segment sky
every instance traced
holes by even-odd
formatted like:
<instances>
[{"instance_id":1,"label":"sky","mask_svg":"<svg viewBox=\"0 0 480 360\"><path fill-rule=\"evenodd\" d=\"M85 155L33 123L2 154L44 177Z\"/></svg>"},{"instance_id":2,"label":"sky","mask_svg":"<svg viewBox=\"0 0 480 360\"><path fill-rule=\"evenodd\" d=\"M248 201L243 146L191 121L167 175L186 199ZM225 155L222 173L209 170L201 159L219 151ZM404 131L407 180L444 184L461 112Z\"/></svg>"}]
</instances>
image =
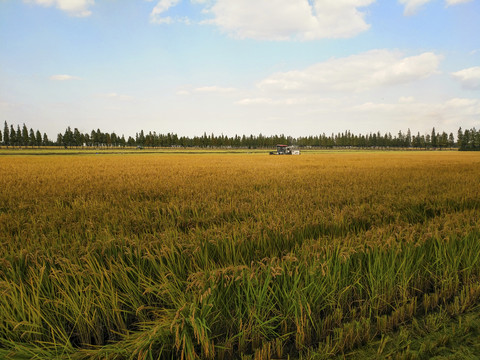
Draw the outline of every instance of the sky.
<instances>
[{"instance_id":1,"label":"sky","mask_svg":"<svg viewBox=\"0 0 480 360\"><path fill-rule=\"evenodd\" d=\"M0 121L39 129L54 138L68 126L87 133L94 129L130 136L141 130L190 136L214 133L218 135L250 134L303 136L335 133L349 130L355 133L412 131L427 134L433 128L456 134L458 128L480 128L480 0L0 0Z\"/></svg>"}]
</instances>

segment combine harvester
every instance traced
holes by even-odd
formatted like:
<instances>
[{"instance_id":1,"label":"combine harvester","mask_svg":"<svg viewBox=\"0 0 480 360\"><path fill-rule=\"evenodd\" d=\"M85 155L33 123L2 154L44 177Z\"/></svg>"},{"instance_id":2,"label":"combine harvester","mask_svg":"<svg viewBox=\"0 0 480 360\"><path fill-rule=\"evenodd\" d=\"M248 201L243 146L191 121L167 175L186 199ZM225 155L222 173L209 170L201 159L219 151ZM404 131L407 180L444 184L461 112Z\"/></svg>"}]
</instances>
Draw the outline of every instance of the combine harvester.
<instances>
[{"instance_id":1,"label":"combine harvester","mask_svg":"<svg viewBox=\"0 0 480 360\"><path fill-rule=\"evenodd\" d=\"M277 144L277 151L275 152L270 152L270 155L300 155L300 150L296 149L292 146L283 145L279 144L278 146Z\"/></svg>"}]
</instances>

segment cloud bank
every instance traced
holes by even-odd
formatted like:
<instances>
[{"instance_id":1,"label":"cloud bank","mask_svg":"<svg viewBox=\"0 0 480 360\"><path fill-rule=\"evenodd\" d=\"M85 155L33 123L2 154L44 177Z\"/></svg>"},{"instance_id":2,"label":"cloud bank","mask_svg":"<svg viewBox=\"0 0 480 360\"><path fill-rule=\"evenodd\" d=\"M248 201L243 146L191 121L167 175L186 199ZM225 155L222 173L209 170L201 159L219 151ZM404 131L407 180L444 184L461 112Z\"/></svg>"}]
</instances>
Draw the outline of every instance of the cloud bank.
<instances>
[{"instance_id":1,"label":"cloud bank","mask_svg":"<svg viewBox=\"0 0 480 360\"><path fill-rule=\"evenodd\" d=\"M334 59L319 63L302 70L276 73L261 81L258 86L261 90L279 92L323 92L336 91L359 92L379 87L412 82L430 76L437 71L441 58L442 57L431 52L426 52L416 56L404 57L398 52L386 50L374 50L344 58Z\"/></svg>"},{"instance_id":2,"label":"cloud bank","mask_svg":"<svg viewBox=\"0 0 480 360\"><path fill-rule=\"evenodd\" d=\"M473 67L465 69L452 73L453 78L460 82L463 88L473 90L480 90L480 67Z\"/></svg>"},{"instance_id":3,"label":"cloud bank","mask_svg":"<svg viewBox=\"0 0 480 360\"><path fill-rule=\"evenodd\" d=\"M334 1L316 0L219 0L212 1L199 0L189 0L193 3L204 5L204 12L212 17L202 23L215 25L228 34L234 37L261 40L311 40L325 38L349 38L369 29L370 25L365 21L365 13L359 10L372 4L376 0L338 0ZM160 24L173 22L172 18L164 15L169 9L178 4L182 0L159 0L150 15L151 22Z\"/></svg>"},{"instance_id":4,"label":"cloud bank","mask_svg":"<svg viewBox=\"0 0 480 360\"><path fill-rule=\"evenodd\" d=\"M314 0L310 1L304 0L217 0L215 4L207 11L215 17L210 21L227 33L236 37L266 40L287 40L291 39L310 40L324 38L345 38L352 37L366 30L371 26L365 21L365 13L358 10L371 4L376 0L346 0L328 1Z\"/></svg>"},{"instance_id":5,"label":"cloud bank","mask_svg":"<svg viewBox=\"0 0 480 360\"><path fill-rule=\"evenodd\" d=\"M79 77L65 74L57 74L59 75L54 75L50 76L50 80L59 81L60 81L79 80L80 78Z\"/></svg>"},{"instance_id":6,"label":"cloud bank","mask_svg":"<svg viewBox=\"0 0 480 360\"><path fill-rule=\"evenodd\" d=\"M72 16L81 17L85 17L90 16L92 12L88 9L95 4L95 0L24 0L25 2L43 6L47 7L54 6L59 9L67 13Z\"/></svg>"},{"instance_id":7,"label":"cloud bank","mask_svg":"<svg viewBox=\"0 0 480 360\"><path fill-rule=\"evenodd\" d=\"M399 3L405 6L404 9L404 15L409 16L416 14L421 8L421 7L427 3L431 2L433 0L399 0ZM450 6L457 5L465 3L472 1L473 0L445 0L445 4L447 7Z\"/></svg>"},{"instance_id":8,"label":"cloud bank","mask_svg":"<svg viewBox=\"0 0 480 360\"><path fill-rule=\"evenodd\" d=\"M181 0L160 0L156 5L152 11L150 15L150 20L152 23L163 24L168 24L173 22L172 18L168 16L164 16L164 12L165 13L171 8L177 5L180 1Z\"/></svg>"}]
</instances>

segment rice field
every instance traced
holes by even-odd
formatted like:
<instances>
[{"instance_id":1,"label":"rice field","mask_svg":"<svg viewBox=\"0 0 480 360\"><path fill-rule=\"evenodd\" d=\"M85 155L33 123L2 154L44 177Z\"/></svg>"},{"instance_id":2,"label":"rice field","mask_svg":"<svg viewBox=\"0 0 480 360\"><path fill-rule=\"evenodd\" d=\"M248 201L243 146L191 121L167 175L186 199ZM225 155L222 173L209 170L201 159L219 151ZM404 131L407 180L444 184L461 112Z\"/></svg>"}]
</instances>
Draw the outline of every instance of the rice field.
<instances>
[{"instance_id":1,"label":"rice field","mask_svg":"<svg viewBox=\"0 0 480 360\"><path fill-rule=\"evenodd\" d=\"M480 153L439 152L350 152L307 154L299 156L270 156L262 154L99 154L77 155L0 156L0 359L320 359L361 356L394 357L385 340L421 322L425 338L441 331L430 323L446 324L471 317L480 303ZM395 357L415 358L403 342Z\"/></svg>"}]
</instances>

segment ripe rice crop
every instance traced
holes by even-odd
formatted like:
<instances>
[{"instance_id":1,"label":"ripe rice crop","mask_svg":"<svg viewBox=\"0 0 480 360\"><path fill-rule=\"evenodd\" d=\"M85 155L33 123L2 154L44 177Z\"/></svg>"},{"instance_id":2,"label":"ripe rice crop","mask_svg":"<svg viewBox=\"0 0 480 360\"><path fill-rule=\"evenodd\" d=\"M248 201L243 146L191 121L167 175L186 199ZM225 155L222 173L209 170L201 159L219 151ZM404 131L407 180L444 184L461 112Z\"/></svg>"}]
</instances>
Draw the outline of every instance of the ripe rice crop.
<instances>
[{"instance_id":1,"label":"ripe rice crop","mask_svg":"<svg viewBox=\"0 0 480 360\"><path fill-rule=\"evenodd\" d=\"M0 163L0 358L150 359L154 358L209 359L252 358L267 359L315 355L318 359L345 354L420 317L441 311L453 317L469 311L480 303L480 155L473 153L442 152L329 153L288 156L200 154L47 156L1 156Z\"/></svg>"}]
</instances>

